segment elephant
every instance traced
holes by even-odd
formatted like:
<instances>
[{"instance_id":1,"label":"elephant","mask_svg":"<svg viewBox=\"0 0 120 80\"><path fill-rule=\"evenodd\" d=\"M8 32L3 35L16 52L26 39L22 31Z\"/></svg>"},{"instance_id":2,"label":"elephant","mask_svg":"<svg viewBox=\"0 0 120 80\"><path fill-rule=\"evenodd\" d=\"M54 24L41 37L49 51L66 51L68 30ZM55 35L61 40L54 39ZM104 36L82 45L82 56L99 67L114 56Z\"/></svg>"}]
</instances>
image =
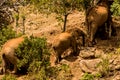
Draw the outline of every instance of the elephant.
<instances>
[{"instance_id":1,"label":"elephant","mask_svg":"<svg viewBox=\"0 0 120 80\"><path fill-rule=\"evenodd\" d=\"M86 42L85 38L87 37L87 31L86 33L83 29L82 31L79 27L73 27L75 28L71 28L66 31L66 32L71 33L72 33L72 35L76 38L74 39L79 40L80 37L82 37L82 46L85 46L85 40Z\"/></svg>"},{"instance_id":2,"label":"elephant","mask_svg":"<svg viewBox=\"0 0 120 80\"><path fill-rule=\"evenodd\" d=\"M59 63L60 62L62 53L69 48L71 48L72 46L73 52L74 53L78 52L77 51L77 45L75 39L70 33L66 32L62 33L56 36L53 42L52 47L55 53L56 60L55 63Z\"/></svg>"},{"instance_id":3,"label":"elephant","mask_svg":"<svg viewBox=\"0 0 120 80\"><path fill-rule=\"evenodd\" d=\"M71 29L65 32L59 34L55 36L54 40L53 41L52 47L54 51L56 59L55 62L56 64L60 62L62 58L61 57L61 56L66 50L71 48L72 50L73 55L76 55L74 56L78 55L77 48L78 45L77 42L76 38L79 36L82 36L86 34L83 34L83 33L80 29L76 28L73 29Z\"/></svg>"},{"instance_id":4,"label":"elephant","mask_svg":"<svg viewBox=\"0 0 120 80\"><path fill-rule=\"evenodd\" d=\"M4 74L5 74L8 66L10 66L9 63L13 64L13 70L14 71L10 72L14 74L17 73L17 59L18 59L16 55L15 54L15 49L18 48L19 44L20 44L24 41L24 37L22 37L24 36L20 37L8 40L3 46L1 52L0 52L2 59L2 68L1 72Z\"/></svg>"},{"instance_id":5,"label":"elephant","mask_svg":"<svg viewBox=\"0 0 120 80\"><path fill-rule=\"evenodd\" d=\"M86 13L86 20L88 28L88 36L89 34L88 41L88 46L92 46L97 43L95 41L95 36L98 31L101 30L103 31L99 33L102 34L103 32L104 39L107 39L111 37L111 36L115 36L117 35L116 30L112 23L112 19L110 9L110 5L111 5L108 0L99 0L97 4L94 6L88 9Z\"/></svg>"},{"instance_id":6,"label":"elephant","mask_svg":"<svg viewBox=\"0 0 120 80\"><path fill-rule=\"evenodd\" d=\"M88 35L89 40L88 38L89 42L88 40L88 46L93 46L95 43L95 35L97 31L101 26L105 24L106 21L107 23L108 17L109 13L108 15L108 9L109 11L108 6L106 0L101 0L101 2L100 2L95 6L90 8L86 15L86 19L88 28L88 33L89 37Z\"/></svg>"}]
</instances>

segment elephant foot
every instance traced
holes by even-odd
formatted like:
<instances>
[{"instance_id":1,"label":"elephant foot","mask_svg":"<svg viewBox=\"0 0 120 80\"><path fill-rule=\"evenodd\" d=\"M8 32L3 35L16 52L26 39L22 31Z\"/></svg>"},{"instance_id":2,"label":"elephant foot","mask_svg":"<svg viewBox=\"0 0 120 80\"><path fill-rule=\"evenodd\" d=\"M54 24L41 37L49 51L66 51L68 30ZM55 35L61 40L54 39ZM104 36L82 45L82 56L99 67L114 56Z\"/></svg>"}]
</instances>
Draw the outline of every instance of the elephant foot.
<instances>
[{"instance_id":1,"label":"elephant foot","mask_svg":"<svg viewBox=\"0 0 120 80\"><path fill-rule=\"evenodd\" d=\"M79 51L75 52L73 52L72 55L75 56L79 56Z\"/></svg>"},{"instance_id":2,"label":"elephant foot","mask_svg":"<svg viewBox=\"0 0 120 80\"><path fill-rule=\"evenodd\" d=\"M93 42L89 42L88 45L88 47L95 47L93 46L97 43L94 41Z\"/></svg>"},{"instance_id":3,"label":"elephant foot","mask_svg":"<svg viewBox=\"0 0 120 80\"><path fill-rule=\"evenodd\" d=\"M1 67L0 69L0 75L4 74L3 73L3 69Z\"/></svg>"},{"instance_id":4,"label":"elephant foot","mask_svg":"<svg viewBox=\"0 0 120 80\"><path fill-rule=\"evenodd\" d=\"M110 38L106 36L102 36L101 38L102 40L106 40Z\"/></svg>"},{"instance_id":5,"label":"elephant foot","mask_svg":"<svg viewBox=\"0 0 120 80\"><path fill-rule=\"evenodd\" d=\"M94 47L94 46L91 42L90 44L89 42L88 47Z\"/></svg>"},{"instance_id":6,"label":"elephant foot","mask_svg":"<svg viewBox=\"0 0 120 80\"><path fill-rule=\"evenodd\" d=\"M55 61L55 65L59 64L62 59L63 58L60 58Z\"/></svg>"},{"instance_id":7,"label":"elephant foot","mask_svg":"<svg viewBox=\"0 0 120 80\"><path fill-rule=\"evenodd\" d=\"M16 74L16 71L12 71L11 74Z\"/></svg>"},{"instance_id":8,"label":"elephant foot","mask_svg":"<svg viewBox=\"0 0 120 80\"><path fill-rule=\"evenodd\" d=\"M56 65L61 61L57 60L55 61L55 65Z\"/></svg>"},{"instance_id":9,"label":"elephant foot","mask_svg":"<svg viewBox=\"0 0 120 80\"><path fill-rule=\"evenodd\" d=\"M116 32L112 32L111 35L113 36L117 36L117 33Z\"/></svg>"}]
</instances>

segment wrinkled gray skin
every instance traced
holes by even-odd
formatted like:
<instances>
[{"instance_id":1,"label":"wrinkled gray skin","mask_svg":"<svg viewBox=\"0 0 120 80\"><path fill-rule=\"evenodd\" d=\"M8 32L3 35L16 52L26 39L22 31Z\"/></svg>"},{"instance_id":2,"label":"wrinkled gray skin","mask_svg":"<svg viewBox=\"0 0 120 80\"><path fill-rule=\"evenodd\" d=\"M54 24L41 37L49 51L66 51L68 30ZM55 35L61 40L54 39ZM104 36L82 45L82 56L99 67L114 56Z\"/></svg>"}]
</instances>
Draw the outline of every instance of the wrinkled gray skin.
<instances>
[{"instance_id":1,"label":"wrinkled gray skin","mask_svg":"<svg viewBox=\"0 0 120 80\"><path fill-rule=\"evenodd\" d=\"M13 74L17 72L17 59L18 59L15 55L15 49L18 48L19 44L23 42L24 41L24 37L20 37L18 38L12 39L7 41L3 46L1 51L2 63L2 73L5 74L8 66L10 66L9 63L13 64L14 66L13 71L10 73L14 73Z\"/></svg>"},{"instance_id":2,"label":"wrinkled gray skin","mask_svg":"<svg viewBox=\"0 0 120 80\"><path fill-rule=\"evenodd\" d=\"M87 26L88 26L88 30L89 40L88 38L89 41L88 46L93 46L95 43L95 35L99 27L100 27L107 21L108 17L108 7L106 3L107 2L103 2L106 0L102 0L104 1L95 6L90 9L86 16Z\"/></svg>"},{"instance_id":3,"label":"wrinkled gray skin","mask_svg":"<svg viewBox=\"0 0 120 80\"><path fill-rule=\"evenodd\" d=\"M64 32L60 34L55 37L53 42L52 47L55 53L56 58L55 62L56 64L60 62L61 58L61 56L67 49L71 48L73 52L72 51L73 55L78 55L77 50L77 43L76 39L78 36L82 36L84 34L85 35L80 29L76 28L75 28L73 29L72 29L66 32Z\"/></svg>"}]
</instances>

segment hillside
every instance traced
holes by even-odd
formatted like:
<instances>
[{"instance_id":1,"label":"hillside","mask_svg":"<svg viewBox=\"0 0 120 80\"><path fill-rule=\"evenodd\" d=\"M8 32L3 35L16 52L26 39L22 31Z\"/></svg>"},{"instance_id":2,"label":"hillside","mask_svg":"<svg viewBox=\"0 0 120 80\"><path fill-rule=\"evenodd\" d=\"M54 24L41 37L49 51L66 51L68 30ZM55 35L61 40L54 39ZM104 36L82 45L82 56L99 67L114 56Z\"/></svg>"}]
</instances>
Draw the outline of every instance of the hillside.
<instances>
[{"instance_id":1,"label":"hillside","mask_svg":"<svg viewBox=\"0 0 120 80\"><path fill-rule=\"evenodd\" d=\"M62 79L62 76L60 80L81 80L84 73L91 73L93 77L94 74L95 80L120 80L120 42L120 19L115 18L114 20L113 18L114 24L115 28L116 26L117 32L117 36L113 36L108 40L102 40L98 38L97 39L97 45L96 45L93 47L83 47L81 46L79 54L79 56L65 56L63 60L56 66L59 66L63 64L65 64L69 65L71 73L72 74L65 76L64 74L63 77L66 77ZM39 37L43 36L47 38L48 43L51 44L54 37L56 35L60 33L61 33L62 23L58 22L56 19L55 14L45 15L46 14L41 14L36 11L32 11L34 7L28 6L24 7L20 7L20 15L22 15L24 14L26 18L25 21L25 33L30 35L32 34L38 37ZM86 28L86 26L84 26L85 18L84 12L73 11L68 17L67 25L67 29L74 27L78 27L85 32ZM14 30L17 30L18 33L23 31L22 20L20 16L19 24L18 28L14 27ZM25 80L25 75L22 76L16 78L19 80ZM103 76L99 78L98 78L99 73L98 72L104 73L103 74ZM53 55L51 60L55 59ZM11 25L15 26L16 24L14 23ZM55 79L49 79L52 80L57 80ZM0 75L1 77L4 75ZM51 63L52 65L52 60ZM60 76L62 75L61 73ZM99 63L99 67L98 65ZM89 74L88 76L90 76Z\"/></svg>"}]
</instances>

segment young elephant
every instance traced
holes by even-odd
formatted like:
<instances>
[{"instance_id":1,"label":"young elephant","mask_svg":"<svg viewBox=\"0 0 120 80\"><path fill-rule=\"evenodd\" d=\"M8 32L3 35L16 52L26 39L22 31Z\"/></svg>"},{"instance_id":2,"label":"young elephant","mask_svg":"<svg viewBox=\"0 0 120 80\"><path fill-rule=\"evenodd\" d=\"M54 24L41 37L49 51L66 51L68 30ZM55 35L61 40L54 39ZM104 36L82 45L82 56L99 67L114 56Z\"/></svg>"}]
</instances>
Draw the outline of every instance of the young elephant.
<instances>
[{"instance_id":1,"label":"young elephant","mask_svg":"<svg viewBox=\"0 0 120 80\"><path fill-rule=\"evenodd\" d=\"M80 37L82 37L82 46L85 46L85 38L87 35L88 34L84 32L80 29L81 28L76 27L72 28L66 31L66 32L70 33L74 36L76 40L79 40Z\"/></svg>"},{"instance_id":2,"label":"young elephant","mask_svg":"<svg viewBox=\"0 0 120 80\"><path fill-rule=\"evenodd\" d=\"M99 3L95 6L90 9L86 16L86 19L88 27L89 42L89 44L87 45L92 46L95 44L95 35L99 27L100 27L108 20L108 16L109 14L108 13L109 11L107 3L109 1L105 0L101 0L100 3Z\"/></svg>"},{"instance_id":3,"label":"young elephant","mask_svg":"<svg viewBox=\"0 0 120 80\"><path fill-rule=\"evenodd\" d=\"M78 54L77 51L77 42L76 38L79 36L81 36L85 35L81 30L77 28L74 28L70 30L60 34L55 37L53 42L52 47L54 49L56 58L55 63L59 63L61 59L61 55L68 49L71 48L73 52L72 51L73 55L77 55Z\"/></svg>"},{"instance_id":4,"label":"young elephant","mask_svg":"<svg viewBox=\"0 0 120 80\"><path fill-rule=\"evenodd\" d=\"M7 41L3 46L1 52L2 57L1 55L2 59L2 70L3 74L6 73L7 67L9 66L9 62L10 63L14 65L13 71L10 73L16 73L17 71L17 59L18 59L15 55L15 49L18 48L19 44L23 42L24 41L24 37L21 37L13 39Z\"/></svg>"},{"instance_id":5,"label":"young elephant","mask_svg":"<svg viewBox=\"0 0 120 80\"><path fill-rule=\"evenodd\" d=\"M63 32L65 33L62 33L56 36L53 42L52 47L54 49L56 58L55 63L59 63L60 59L61 61L61 56L63 52L69 48L72 48L73 49L73 53L76 53L77 51L77 46L75 38L69 33L67 32Z\"/></svg>"}]
</instances>

